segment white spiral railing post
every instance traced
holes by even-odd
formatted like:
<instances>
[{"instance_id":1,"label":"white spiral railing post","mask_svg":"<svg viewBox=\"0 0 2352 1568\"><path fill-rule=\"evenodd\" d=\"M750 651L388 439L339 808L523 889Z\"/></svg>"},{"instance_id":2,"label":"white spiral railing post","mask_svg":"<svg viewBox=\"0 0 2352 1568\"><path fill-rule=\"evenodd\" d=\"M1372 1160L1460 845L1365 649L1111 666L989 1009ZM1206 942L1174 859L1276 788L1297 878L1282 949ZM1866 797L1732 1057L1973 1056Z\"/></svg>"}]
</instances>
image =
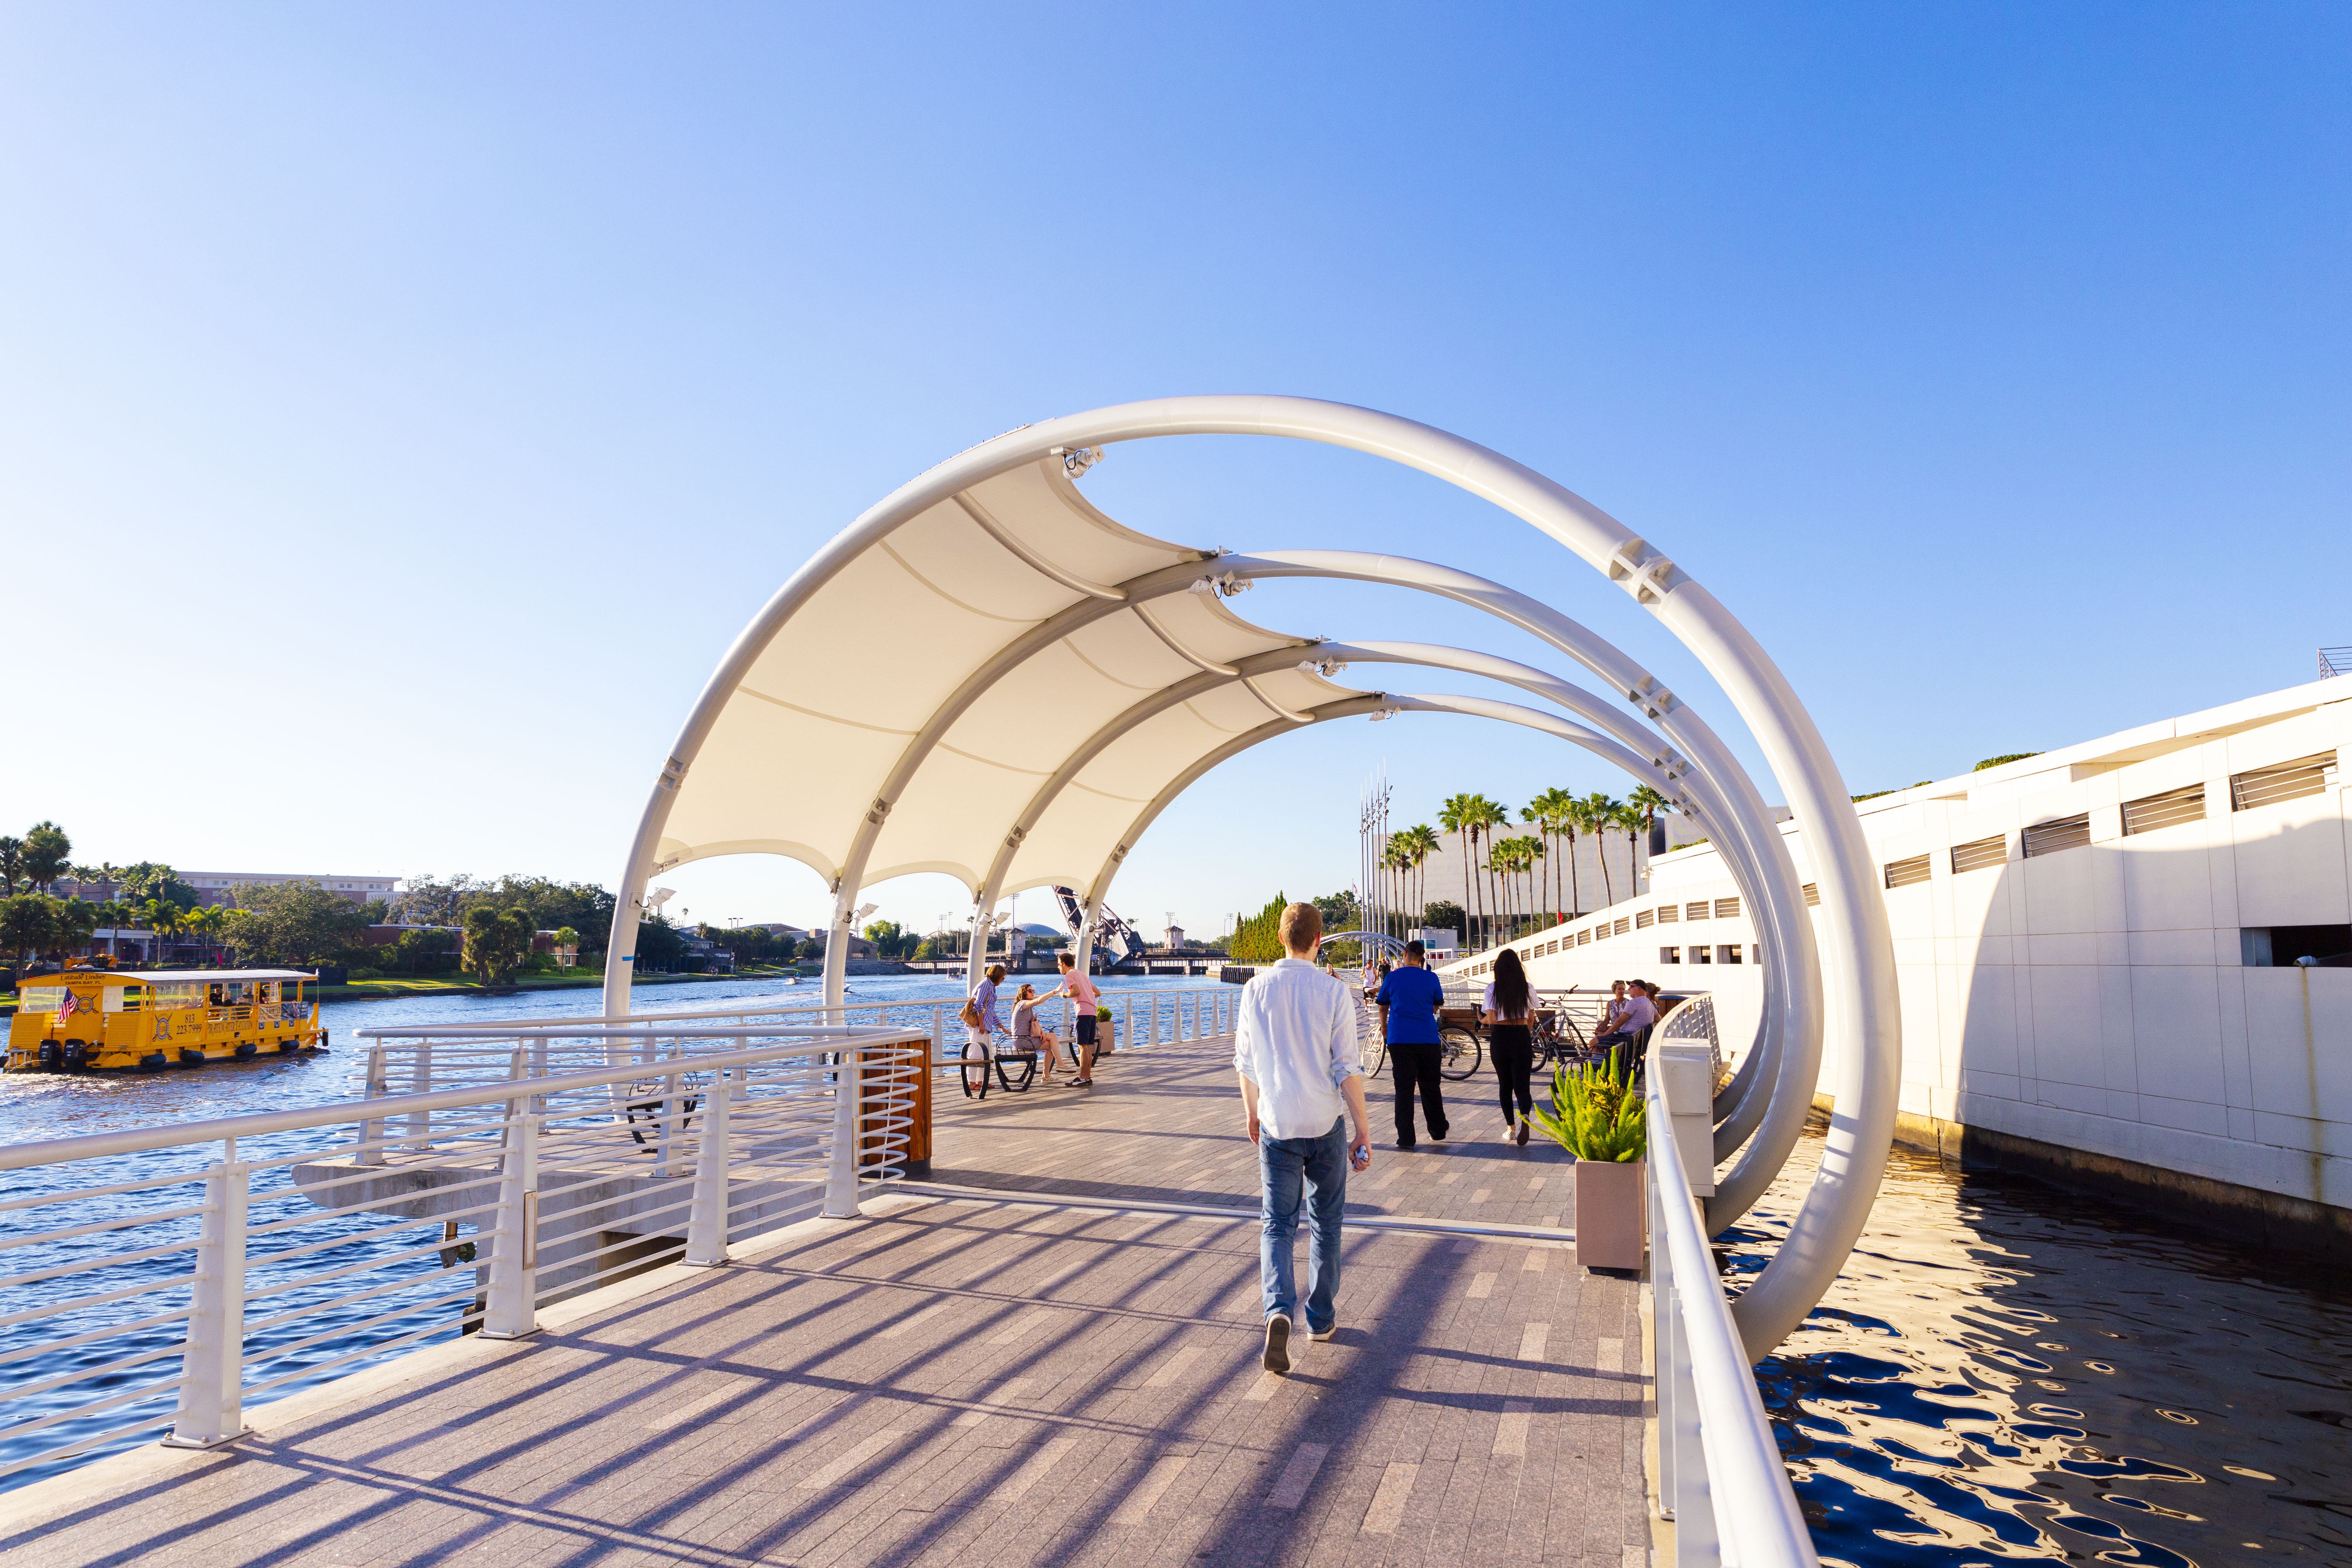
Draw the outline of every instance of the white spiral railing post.
<instances>
[{"instance_id":1,"label":"white spiral railing post","mask_svg":"<svg viewBox=\"0 0 2352 1568\"><path fill-rule=\"evenodd\" d=\"M832 1142L822 1216L841 1219L859 1217L861 1213L856 1166L856 1115L862 1088L860 1054L852 1044L835 1054L834 1075L835 1105L831 1131Z\"/></svg>"},{"instance_id":2,"label":"white spiral railing post","mask_svg":"<svg viewBox=\"0 0 2352 1568\"><path fill-rule=\"evenodd\" d=\"M730 1070L720 1069L709 1087L704 1105L704 1122L698 1152L683 1262L693 1267L719 1267L728 1261L728 1191L732 1083Z\"/></svg>"},{"instance_id":3,"label":"white spiral railing post","mask_svg":"<svg viewBox=\"0 0 2352 1568\"><path fill-rule=\"evenodd\" d=\"M249 1172L237 1161L235 1138L223 1139L223 1160L208 1167L177 1411L170 1447L208 1448L234 1439L246 1430L241 1418L242 1350L246 1279L247 1214Z\"/></svg>"}]
</instances>

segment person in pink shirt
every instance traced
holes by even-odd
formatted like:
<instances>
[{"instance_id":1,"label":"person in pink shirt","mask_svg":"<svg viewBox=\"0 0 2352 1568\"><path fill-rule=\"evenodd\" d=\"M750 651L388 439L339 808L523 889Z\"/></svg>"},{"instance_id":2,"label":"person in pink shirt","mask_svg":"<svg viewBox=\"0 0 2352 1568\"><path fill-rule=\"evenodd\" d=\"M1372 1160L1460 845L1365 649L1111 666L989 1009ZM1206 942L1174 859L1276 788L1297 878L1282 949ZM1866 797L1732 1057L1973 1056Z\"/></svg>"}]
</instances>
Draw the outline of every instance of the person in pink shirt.
<instances>
[{"instance_id":1,"label":"person in pink shirt","mask_svg":"<svg viewBox=\"0 0 2352 1568\"><path fill-rule=\"evenodd\" d=\"M1056 956L1062 977L1061 987L1036 999L1040 1003L1065 996L1073 1002L1076 1015L1073 1052L1078 1057L1079 1075L1071 1081L1073 1087L1091 1087L1097 1041L1098 990L1072 952L1066 951Z\"/></svg>"}]
</instances>

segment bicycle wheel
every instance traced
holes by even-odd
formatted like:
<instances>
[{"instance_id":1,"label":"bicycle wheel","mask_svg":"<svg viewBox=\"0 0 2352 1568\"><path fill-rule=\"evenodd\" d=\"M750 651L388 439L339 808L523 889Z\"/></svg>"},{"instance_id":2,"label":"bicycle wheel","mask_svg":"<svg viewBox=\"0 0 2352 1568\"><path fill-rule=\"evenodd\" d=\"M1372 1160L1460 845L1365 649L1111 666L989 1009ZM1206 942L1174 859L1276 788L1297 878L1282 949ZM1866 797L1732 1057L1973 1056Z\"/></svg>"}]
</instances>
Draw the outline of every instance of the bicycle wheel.
<instances>
[{"instance_id":1,"label":"bicycle wheel","mask_svg":"<svg viewBox=\"0 0 2352 1568\"><path fill-rule=\"evenodd\" d=\"M1479 1035L1470 1029L1457 1026L1450 1026L1441 1031L1439 1072L1442 1078L1457 1082L1474 1076L1481 1062L1483 1049Z\"/></svg>"},{"instance_id":2,"label":"bicycle wheel","mask_svg":"<svg viewBox=\"0 0 2352 1568\"><path fill-rule=\"evenodd\" d=\"M968 1038L962 1047L961 1072L963 1092L966 1098L984 1100L989 1090L992 1065L984 1047Z\"/></svg>"},{"instance_id":3,"label":"bicycle wheel","mask_svg":"<svg viewBox=\"0 0 2352 1568\"><path fill-rule=\"evenodd\" d=\"M1364 1059L1364 1073L1367 1078L1378 1078L1385 1064L1387 1054L1385 1039L1374 1041Z\"/></svg>"}]
</instances>

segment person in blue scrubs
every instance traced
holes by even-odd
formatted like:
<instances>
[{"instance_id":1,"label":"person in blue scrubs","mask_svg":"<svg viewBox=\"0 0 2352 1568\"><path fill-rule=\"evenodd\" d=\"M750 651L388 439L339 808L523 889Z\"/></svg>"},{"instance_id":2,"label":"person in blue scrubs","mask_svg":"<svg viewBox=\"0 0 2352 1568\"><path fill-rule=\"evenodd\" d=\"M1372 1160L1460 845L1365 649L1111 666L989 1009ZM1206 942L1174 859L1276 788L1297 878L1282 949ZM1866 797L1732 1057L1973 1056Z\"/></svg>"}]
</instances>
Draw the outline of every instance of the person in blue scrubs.
<instances>
[{"instance_id":1,"label":"person in blue scrubs","mask_svg":"<svg viewBox=\"0 0 2352 1568\"><path fill-rule=\"evenodd\" d=\"M1444 999L1444 984L1426 967L1424 944L1417 941L1407 943L1402 963L1385 978L1375 999L1381 1013L1395 1088L1396 1148L1409 1150L1416 1146L1414 1101L1417 1089L1423 1116L1431 1141L1443 1142L1449 1130L1441 1090L1438 1013Z\"/></svg>"}]
</instances>

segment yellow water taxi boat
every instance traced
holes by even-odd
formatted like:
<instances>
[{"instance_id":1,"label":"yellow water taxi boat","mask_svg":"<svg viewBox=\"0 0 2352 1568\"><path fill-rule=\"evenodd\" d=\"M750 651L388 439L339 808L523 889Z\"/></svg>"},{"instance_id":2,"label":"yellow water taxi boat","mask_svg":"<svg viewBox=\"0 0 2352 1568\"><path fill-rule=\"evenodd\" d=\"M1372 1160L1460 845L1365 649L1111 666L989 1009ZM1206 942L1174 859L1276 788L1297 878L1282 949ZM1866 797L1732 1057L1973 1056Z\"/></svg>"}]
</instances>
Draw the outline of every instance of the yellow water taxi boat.
<instances>
[{"instance_id":1,"label":"yellow water taxi boat","mask_svg":"<svg viewBox=\"0 0 2352 1568\"><path fill-rule=\"evenodd\" d=\"M26 978L7 1037L6 1071L143 1070L323 1048L326 1042L315 999L305 1001L304 984L316 982L311 973L272 969L142 973L74 969L59 974Z\"/></svg>"}]
</instances>

